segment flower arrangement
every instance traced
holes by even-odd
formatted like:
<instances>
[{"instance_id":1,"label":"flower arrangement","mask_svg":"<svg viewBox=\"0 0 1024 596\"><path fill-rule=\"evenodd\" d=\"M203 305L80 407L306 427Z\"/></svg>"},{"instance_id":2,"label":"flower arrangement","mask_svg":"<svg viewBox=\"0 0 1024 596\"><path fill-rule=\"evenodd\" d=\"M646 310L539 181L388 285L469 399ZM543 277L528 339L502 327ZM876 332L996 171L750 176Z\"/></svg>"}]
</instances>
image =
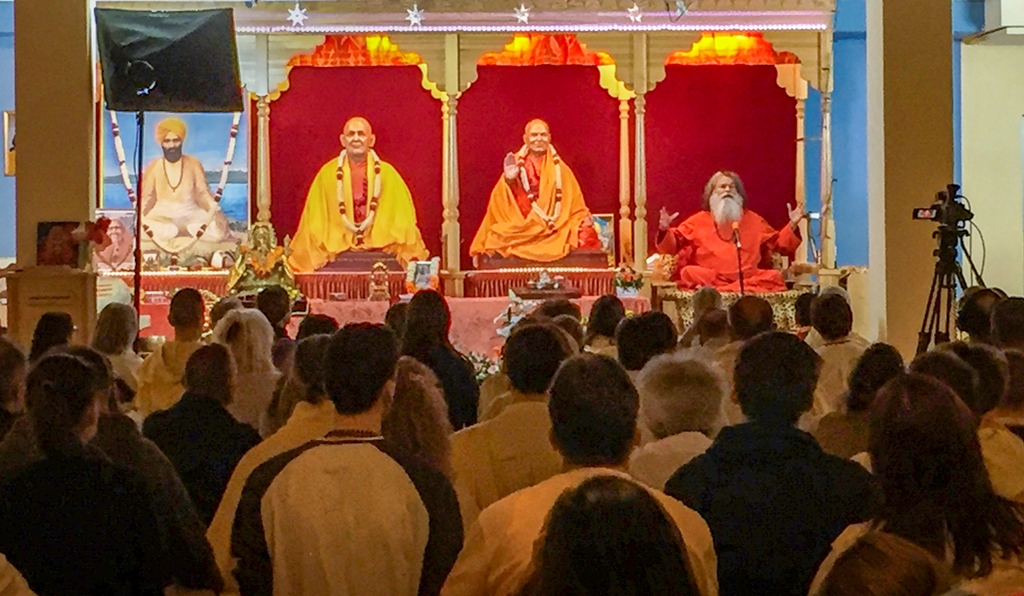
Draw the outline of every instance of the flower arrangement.
<instances>
[{"instance_id":1,"label":"flower arrangement","mask_svg":"<svg viewBox=\"0 0 1024 596\"><path fill-rule=\"evenodd\" d=\"M617 269L613 282L614 287L618 289L632 290L637 291L643 287L644 279L643 275L635 271L630 265L623 263Z\"/></svg>"},{"instance_id":2,"label":"flower arrangement","mask_svg":"<svg viewBox=\"0 0 1024 596\"><path fill-rule=\"evenodd\" d=\"M405 289L408 294L412 294L418 291L427 289L438 290L440 286L440 257L435 257L429 261L410 261L406 272Z\"/></svg>"},{"instance_id":3,"label":"flower arrangement","mask_svg":"<svg viewBox=\"0 0 1024 596\"><path fill-rule=\"evenodd\" d=\"M500 362L491 358L484 354L476 352L468 352L467 357L473 366L476 380L478 384L482 384L486 379L500 372Z\"/></svg>"},{"instance_id":4,"label":"flower arrangement","mask_svg":"<svg viewBox=\"0 0 1024 596\"><path fill-rule=\"evenodd\" d=\"M111 245L112 241L107 232L112 221L106 217L100 217L94 222L82 222L71 234L72 238L79 246L78 265L79 269L86 269L91 261L90 257L93 251L102 251Z\"/></svg>"}]
</instances>

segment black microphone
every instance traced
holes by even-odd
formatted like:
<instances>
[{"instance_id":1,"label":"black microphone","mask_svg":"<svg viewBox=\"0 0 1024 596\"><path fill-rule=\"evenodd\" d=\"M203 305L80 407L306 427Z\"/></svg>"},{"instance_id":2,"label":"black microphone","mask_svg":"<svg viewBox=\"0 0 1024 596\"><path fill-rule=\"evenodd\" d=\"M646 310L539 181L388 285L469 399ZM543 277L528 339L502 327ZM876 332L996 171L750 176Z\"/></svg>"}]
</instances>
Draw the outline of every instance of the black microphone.
<instances>
[{"instance_id":1,"label":"black microphone","mask_svg":"<svg viewBox=\"0 0 1024 596\"><path fill-rule=\"evenodd\" d=\"M744 277L742 261L742 245L739 230L739 222L732 222L733 240L737 250L738 272L738 277L740 293L741 296L745 294Z\"/></svg>"}]
</instances>

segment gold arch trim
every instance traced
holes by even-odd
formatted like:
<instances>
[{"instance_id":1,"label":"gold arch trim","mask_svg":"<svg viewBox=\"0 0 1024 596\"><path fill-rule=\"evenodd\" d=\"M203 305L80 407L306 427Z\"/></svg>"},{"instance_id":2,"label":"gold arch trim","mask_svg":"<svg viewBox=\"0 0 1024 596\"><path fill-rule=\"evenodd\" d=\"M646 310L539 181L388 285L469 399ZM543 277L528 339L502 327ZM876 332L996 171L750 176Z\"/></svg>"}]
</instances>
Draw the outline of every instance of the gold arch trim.
<instances>
[{"instance_id":1,"label":"gold arch trim","mask_svg":"<svg viewBox=\"0 0 1024 596\"><path fill-rule=\"evenodd\" d=\"M274 101L290 88L290 75L293 68L301 67L331 68L377 66L417 66L422 73L421 84L422 88L430 93L432 97L443 102L447 102L448 96L429 76L428 66L419 54L411 52L402 52L397 44L393 43L387 35L328 35L312 52L294 55L286 64L284 80L268 94L267 101Z\"/></svg>"}]
</instances>

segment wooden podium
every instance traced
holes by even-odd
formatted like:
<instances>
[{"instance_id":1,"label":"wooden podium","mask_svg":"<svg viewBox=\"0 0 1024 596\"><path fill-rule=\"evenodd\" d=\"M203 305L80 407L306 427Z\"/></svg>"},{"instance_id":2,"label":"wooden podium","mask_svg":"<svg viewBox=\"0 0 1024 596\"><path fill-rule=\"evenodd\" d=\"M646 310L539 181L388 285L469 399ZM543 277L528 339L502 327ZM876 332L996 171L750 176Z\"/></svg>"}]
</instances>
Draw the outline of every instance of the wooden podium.
<instances>
[{"instance_id":1,"label":"wooden podium","mask_svg":"<svg viewBox=\"0 0 1024 596\"><path fill-rule=\"evenodd\" d=\"M9 336L26 349L30 346L34 329L38 321L44 313L56 311L70 314L76 327L74 339L76 343L87 344L92 337L97 313L96 274L66 267L30 267L7 275Z\"/></svg>"}]
</instances>

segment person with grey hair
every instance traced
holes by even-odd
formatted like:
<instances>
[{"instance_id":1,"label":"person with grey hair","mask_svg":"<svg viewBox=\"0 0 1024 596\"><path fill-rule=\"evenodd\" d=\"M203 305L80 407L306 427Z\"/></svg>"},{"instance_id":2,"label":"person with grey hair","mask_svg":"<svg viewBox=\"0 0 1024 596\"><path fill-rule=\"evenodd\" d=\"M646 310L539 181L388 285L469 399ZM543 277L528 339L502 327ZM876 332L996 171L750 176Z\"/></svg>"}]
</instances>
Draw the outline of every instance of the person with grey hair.
<instances>
[{"instance_id":1,"label":"person with grey hair","mask_svg":"<svg viewBox=\"0 0 1024 596\"><path fill-rule=\"evenodd\" d=\"M721 293L712 286L705 286L696 290L691 299L693 313L691 322L679 339L679 346L683 348L700 346L700 342L698 324L704 313L723 308L723 299Z\"/></svg>"},{"instance_id":2,"label":"person with grey hair","mask_svg":"<svg viewBox=\"0 0 1024 596\"><path fill-rule=\"evenodd\" d=\"M122 380L134 392L137 388L136 372L144 360L134 352L133 345L138 334L138 317L136 309L130 305L118 303L110 303L101 311L97 319L95 332L92 341L92 348L108 357L115 378Z\"/></svg>"},{"instance_id":3,"label":"person with grey hair","mask_svg":"<svg viewBox=\"0 0 1024 596\"><path fill-rule=\"evenodd\" d=\"M234 398L227 406L228 411L238 420L262 431L267 429L261 427L261 419L272 399L280 374L273 362L271 354L274 343L274 331L266 317L259 310L244 308L230 311L218 324L214 331L214 341L228 348L237 367L237 373ZM262 432L263 437L269 433Z\"/></svg>"},{"instance_id":4,"label":"person with grey hair","mask_svg":"<svg viewBox=\"0 0 1024 596\"><path fill-rule=\"evenodd\" d=\"M639 420L651 434L654 440L634 450L629 459L629 472L636 479L652 487L663 489L665 484L675 471L695 457L705 452L712 443L711 437L719 423L719 415L724 393L723 383L717 371L709 364L699 359L679 354L666 354L652 359L640 374L636 384L640 399Z\"/></svg>"}]
</instances>

